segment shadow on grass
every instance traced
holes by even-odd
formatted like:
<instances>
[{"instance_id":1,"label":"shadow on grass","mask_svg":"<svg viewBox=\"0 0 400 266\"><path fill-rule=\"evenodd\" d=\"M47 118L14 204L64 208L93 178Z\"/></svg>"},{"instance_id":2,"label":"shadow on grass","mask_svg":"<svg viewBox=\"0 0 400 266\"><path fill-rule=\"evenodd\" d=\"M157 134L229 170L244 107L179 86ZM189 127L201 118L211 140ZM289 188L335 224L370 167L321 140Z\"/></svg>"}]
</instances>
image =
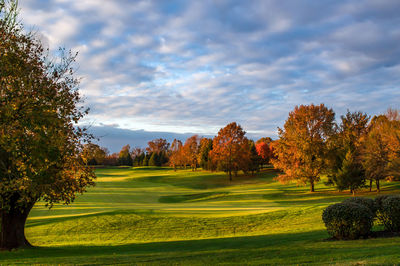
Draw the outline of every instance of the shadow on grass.
<instances>
[{"instance_id":1,"label":"shadow on grass","mask_svg":"<svg viewBox=\"0 0 400 266\"><path fill-rule=\"evenodd\" d=\"M298 233L210 239L162 242L127 244L115 246L75 246L53 247L40 247L10 252L0 252L0 258L7 263L69 263L104 264L133 263L168 264L186 264L190 263L201 264L229 263L244 264L330 264L334 263L355 264L365 264L372 263L385 264L398 262L400 238L358 240L354 241L325 241L327 235L324 230Z\"/></svg>"},{"instance_id":2,"label":"shadow on grass","mask_svg":"<svg viewBox=\"0 0 400 266\"><path fill-rule=\"evenodd\" d=\"M161 196L158 201L161 203L176 203L187 202L204 201L217 198L224 197L230 194L229 192L205 192L207 193L202 193L183 195L177 195Z\"/></svg>"},{"instance_id":3,"label":"shadow on grass","mask_svg":"<svg viewBox=\"0 0 400 266\"><path fill-rule=\"evenodd\" d=\"M110 211L98 212L87 214L81 215L65 216L52 218L50 217L46 217L46 219L37 219L33 218L28 220L25 226L27 228L37 226L46 225L58 222L62 222L92 217L97 217L110 215L110 216L122 214L122 215L133 214L139 215L148 214L154 214L154 211L150 209L149 210L145 210L141 209L142 210L118 210Z\"/></svg>"},{"instance_id":4,"label":"shadow on grass","mask_svg":"<svg viewBox=\"0 0 400 266\"><path fill-rule=\"evenodd\" d=\"M15 252L2 252L1 255L11 258L16 254L16 259L22 253L26 253L23 258L31 258L43 256L77 256L81 254L86 256L102 254L126 253L127 252L134 254L141 253L148 253L170 252L177 251L181 252L196 251L207 251L217 250L222 251L227 250L247 248L259 248L283 245L306 240L320 242L324 240L327 236L326 232L321 230L303 233L266 235L239 237L220 238L196 240L170 241L161 242L141 243L128 244L111 246L74 246L52 247L34 247L30 249L19 250Z\"/></svg>"}]
</instances>

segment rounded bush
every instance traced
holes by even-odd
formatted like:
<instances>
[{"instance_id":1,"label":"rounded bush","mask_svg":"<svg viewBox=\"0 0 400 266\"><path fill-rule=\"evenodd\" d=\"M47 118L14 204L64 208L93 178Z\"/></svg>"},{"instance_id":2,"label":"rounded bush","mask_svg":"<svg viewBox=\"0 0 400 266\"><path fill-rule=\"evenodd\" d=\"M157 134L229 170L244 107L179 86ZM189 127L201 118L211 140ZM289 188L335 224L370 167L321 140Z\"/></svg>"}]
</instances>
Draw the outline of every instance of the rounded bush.
<instances>
[{"instance_id":1,"label":"rounded bush","mask_svg":"<svg viewBox=\"0 0 400 266\"><path fill-rule=\"evenodd\" d=\"M374 217L375 217L377 211L377 207L376 203L373 199L361 197L351 197L353 198L348 198L343 201L343 203L347 203L349 202L358 204L362 205L366 207L370 210Z\"/></svg>"},{"instance_id":2,"label":"rounded bush","mask_svg":"<svg viewBox=\"0 0 400 266\"><path fill-rule=\"evenodd\" d=\"M385 230L393 232L400 232L400 196L394 195L392 196L388 196L382 200L381 201L381 205L377 213L378 220L384 225L385 229Z\"/></svg>"},{"instance_id":3,"label":"rounded bush","mask_svg":"<svg viewBox=\"0 0 400 266\"><path fill-rule=\"evenodd\" d=\"M337 239L357 239L361 237L366 237L370 234L373 223L373 216L372 212L368 208L363 205L351 202L345 202L328 206L323 212L322 217L328 232L331 236Z\"/></svg>"},{"instance_id":4,"label":"rounded bush","mask_svg":"<svg viewBox=\"0 0 400 266\"><path fill-rule=\"evenodd\" d=\"M375 204L377 208L377 211L380 211L382 209L382 205L383 201L389 197L393 197L395 195L380 195L376 197L375 200Z\"/></svg>"}]
</instances>

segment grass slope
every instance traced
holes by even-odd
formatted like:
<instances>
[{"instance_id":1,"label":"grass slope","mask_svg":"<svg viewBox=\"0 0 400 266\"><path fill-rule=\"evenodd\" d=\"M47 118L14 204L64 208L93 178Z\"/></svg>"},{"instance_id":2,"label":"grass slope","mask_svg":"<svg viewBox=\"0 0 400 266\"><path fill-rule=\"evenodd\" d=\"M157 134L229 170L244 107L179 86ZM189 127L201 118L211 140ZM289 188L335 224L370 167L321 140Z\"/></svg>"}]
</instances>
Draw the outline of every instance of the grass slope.
<instances>
[{"instance_id":1,"label":"grass slope","mask_svg":"<svg viewBox=\"0 0 400 266\"><path fill-rule=\"evenodd\" d=\"M194 172L183 170L175 172L168 168L111 168L97 169L97 185L81 196L70 206L56 206L50 210L44 209L44 203L36 204L27 222L26 234L31 243L39 248L0 253L0 264L30 263L35 264L148 264L213 264L217 263L238 264L393 264L400 261L400 238L371 239L352 241L324 241L328 237L321 220L322 209L351 195L344 193L339 193L321 183L316 187L317 193L309 193L308 188L280 184L274 181L275 172L268 170L256 177L239 177L230 183L224 173ZM397 193L399 189L398 183L386 183L383 187L383 193ZM374 196L375 193L364 192L364 196Z\"/></svg>"}]
</instances>

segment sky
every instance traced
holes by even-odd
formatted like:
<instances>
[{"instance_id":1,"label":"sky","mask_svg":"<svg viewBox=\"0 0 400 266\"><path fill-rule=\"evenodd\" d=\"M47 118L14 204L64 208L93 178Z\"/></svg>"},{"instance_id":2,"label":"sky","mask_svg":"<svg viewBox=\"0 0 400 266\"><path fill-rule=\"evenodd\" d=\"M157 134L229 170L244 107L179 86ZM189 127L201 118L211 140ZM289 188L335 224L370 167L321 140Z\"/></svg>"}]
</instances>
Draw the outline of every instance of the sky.
<instances>
[{"instance_id":1,"label":"sky","mask_svg":"<svg viewBox=\"0 0 400 266\"><path fill-rule=\"evenodd\" d=\"M91 112L82 122L101 138L99 143L114 152L119 150L123 145L142 146L150 139L166 136L170 140L176 137L183 139L195 133L204 136L215 136L218 130L233 121L238 122L252 139L266 136L277 137L277 127L282 127L290 111L300 104L324 104L335 111L337 119L348 110L365 112L371 115L383 113L388 107L400 108L400 0L367 0L351 1L329 0L205 0L199 1L153 0L134 1L122 0L23 0L19 2L22 21L26 29L35 31L45 46L55 51L61 46L78 53L76 75L82 78L80 91Z\"/></svg>"}]
</instances>

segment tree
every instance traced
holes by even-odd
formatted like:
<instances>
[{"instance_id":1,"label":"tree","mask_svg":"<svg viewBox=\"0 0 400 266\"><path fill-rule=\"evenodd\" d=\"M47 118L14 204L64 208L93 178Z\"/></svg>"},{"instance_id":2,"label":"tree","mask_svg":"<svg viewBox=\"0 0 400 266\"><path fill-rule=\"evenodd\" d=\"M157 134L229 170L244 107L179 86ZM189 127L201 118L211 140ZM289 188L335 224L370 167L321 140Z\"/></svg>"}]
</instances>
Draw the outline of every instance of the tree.
<instances>
[{"instance_id":1,"label":"tree","mask_svg":"<svg viewBox=\"0 0 400 266\"><path fill-rule=\"evenodd\" d=\"M199 161L200 167L204 170L210 170L210 155L209 157L210 152L212 149L212 143L213 143L212 139L206 138L201 138L200 142L199 153Z\"/></svg>"},{"instance_id":2,"label":"tree","mask_svg":"<svg viewBox=\"0 0 400 266\"><path fill-rule=\"evenodd\" d=\"M150 154L154 152L156 152L159 154L162 152L167 152L170 144L167 141L167 140L160 138L161 139L156 139L148 142L148 146L146 149L146 151Z\"/></svg>"},{"instance_id":3,"label":"tree","mask_svg":"<svg viewBox=\"0 0 400 266\"><path fill-rule=\"evenodd\" d=\"M330 151L331 161L327 167L329 171L328 177L329 179L327 183L335 185L341 191L346 189L350 189L350 192L354 195L356 190L364 186L365 184L365 171L361 161L361 141L366 137L369 119L368 115L361 112L352 112L348 111L345 116L341 116L341 123L338 132L331 138L330 145L331 153Z\"/></svg>"},{"instance_id":4,"label":"tree","mask_svg":"<svg viewBox=\"0 0 400 266\"><path fill-rule=\"evenodd\" d=\"M24 228L27 216L37 200L44 200L50 208L54 203L61 202L68 204L74 200L76 193L83 193L88 185L93 185L95 176L92 168L86 167L81 155L83 141L90 141L90 135L86 134L85 130L77 126L78 121L86 114L87 110L80 108L81 99L78 91L78 79L74 77L73 63L76 57L62 50L60 60L49 60L39 40L32 33L25 33L21 24L17 23L17 8L16 1L10 1L0 0L0 180L0 212L1 220L0 249L10 249L31 246L24 234Z\"/></svg>"},{"instance_id":5,"label":"tree","mask_svg":"<svg viewBox=\"0 0 400 266\"><path fill-rule=\"evenodd\" d=\"M185 164L189 164L194 172L197 168L198 162L198 153L199 143L200 141L198 135L193 135L193 136L187 139L183 147L183 153Z\"/></svg>"},{"instance_id":6,"label":"tree","mask_svg":"<svg viewBox=\"0 0 400 266\"><path fill-rule=\"evenodd\" d=\"M255 173L255 172L259 172L260 168L259 168L262 163L263 165L263 158L258 154L256 146L254 142L255 141L249 141L250 149L250 160L248 166L248 170L251 171L252 175L256 174Z\"/></svg>"},{"instance_id":7,"label":"tree","mask_svg":"<svg viewBox=\"0 0 400 266\"><path fill-rule=\"evenodd\" d=\"M273 152L272 147L270 147L271 142L272 144L272 139L268 138L262 138L256 142L255 148L257 153L260 157L261 158L260 163L263 167L264 164L269 164L271 159L273 158ZM269 139L271 141L269 141L265 139Z\"/></svg>"},{"instance_id":8,"label":"tree","mask_svg":"<svg viewBox=\"0 0 400 266\"><path fill-rule=\"evenodd\" d=\"M400 177L400 118L396 113L396 111L389 109L385 115L374 116L369 125L367 135L363 141L362 154L362 163L365 169L367 178L371 180L370 189L372 184L371 184L374 179L376 183L377 191L380 192L380 180L390 177Z\"/></svg>"},{"instance_id":9,"label":"tree","mask_svg":"<svg viewBox=\"0 0 400 266\"><path fill-rule=\"evenodd\" d=\"M249 147L248 140L245 136L246 131L243 131L242 127L235 122L232 122L223 128L219 131L217 136L213 140L213 148L210 153L211 161L212 159L213 164L217 166L217 169L220 169L228 173L230 182L232 180L232 171L236 174L240 169L241 171L245 163L249 161Z\"/></svg>"},{"instance_id":10,"label":"tree","mask_svg":"<svg viewBox=\"0 0 400 266\"><path fill-rule=\"evenodd\" d=\"M171 145L169 151L169 163L174 169L176 171L177 166L182 165L182 143L180 140L174 139L174 140Z\"/></svg>"},{"instance_id":11,"label":"tree","mask_svg":"<svg viewBox=\"0 0 400 266\"><path fill-rule=\"evenodd\" d=\"M301 184L310 184L310 191L314 192L314 184L319 181L321 175L324 171L326 166L326 161L328 150L327 145L327 141L334 133L334 119L335 115L332 109L329 109L322 104L318 105L304 105L296 106L294 110L290 112L283 129L279 128L278 129L280 139L274 144L276 159L272 160L275 167L285 172L277 177L278 180L285 183L294 180Z\"/></svg>"},{"instance_id":12,"label":"tree","mask_svg":"<svg viewBox=\"0 0 400 266\"><path fill-rule=\"evenodd\" d=\"M104 163L105 158L108 153L108 149L107 148L103 148L96 144L90 143L83 145L82 157L88 165L100 165Z\"/></svg>"},{"instance_id":13,"label":"tree","mask_svg":"<svg viewBox=\"0 0 400 266\"><path fill-rule=\"evenodd\" d=\"M119 165L133 166L133 162L130 151L130 144L123 146L120 152L119 151L118 161Z\"/></svg>"}]
</instances>

